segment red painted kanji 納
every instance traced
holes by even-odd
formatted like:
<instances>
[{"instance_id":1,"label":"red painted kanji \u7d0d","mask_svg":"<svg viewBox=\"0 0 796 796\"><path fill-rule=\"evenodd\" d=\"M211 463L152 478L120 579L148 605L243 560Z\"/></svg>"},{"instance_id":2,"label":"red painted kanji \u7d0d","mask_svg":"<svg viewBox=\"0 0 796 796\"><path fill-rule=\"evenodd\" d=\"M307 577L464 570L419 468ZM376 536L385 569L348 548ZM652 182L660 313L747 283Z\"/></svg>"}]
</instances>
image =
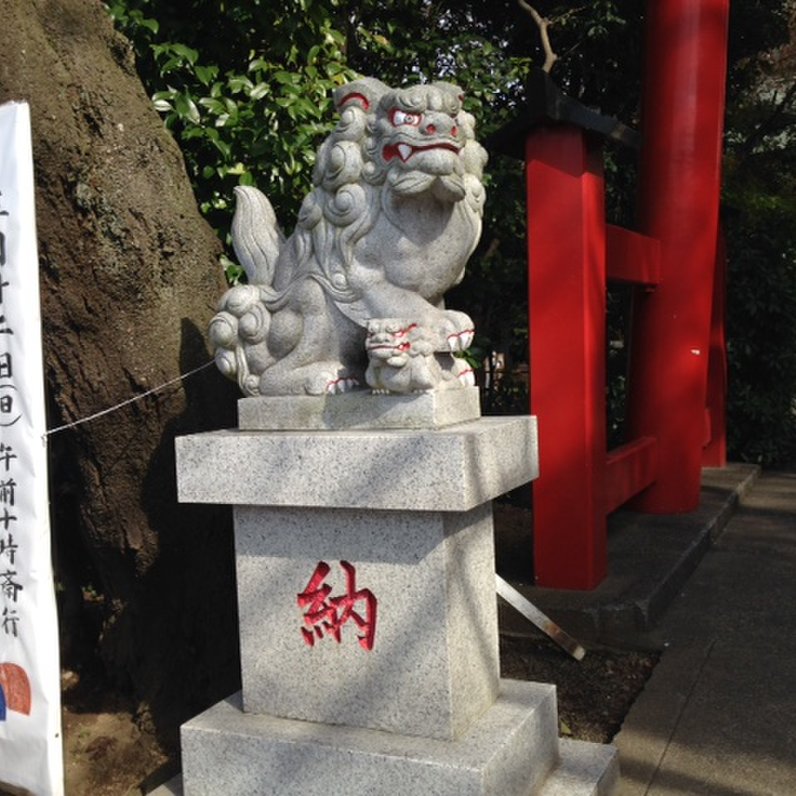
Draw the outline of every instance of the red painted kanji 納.
<instances>
[{"instance_id":1,"label":"red painted kanji \u7d0d","mask_svg":"<svg viewBox=\"0 0 796 796\"><path fill-rule=\"evenodd\" d=\"M314 646L316 640L328 635L340 644L342 637L342 628L350 619L363 634L356 637L359 643L367 652L373 649L375 639L377 612L377 600L369 589L356 590L356 568L347 561L341 561L340 565L345 574L346 588L345 594L335 597L331 596L333 588L324 581L331 571L330 565L323 561L318 563L304 590L297 595L297 602L300 608L304 609L304 625L301 629L305 642L310 646ZM354 610L360 602L363 611Z\"/></svg>"}]
</instances>

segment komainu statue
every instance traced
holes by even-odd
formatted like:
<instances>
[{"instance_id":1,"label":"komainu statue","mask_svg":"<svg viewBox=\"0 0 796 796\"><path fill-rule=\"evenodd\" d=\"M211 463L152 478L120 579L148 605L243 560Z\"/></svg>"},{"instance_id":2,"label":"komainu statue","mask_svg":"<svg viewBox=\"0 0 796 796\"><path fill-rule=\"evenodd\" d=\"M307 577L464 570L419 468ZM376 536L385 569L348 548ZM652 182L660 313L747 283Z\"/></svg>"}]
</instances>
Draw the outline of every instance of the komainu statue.
<instances>
[{"instance_id":1,"label":"komainu statue","mask_svg":"<svg viewBox=\"0 0 796 796\"><path fill-rule=\"evenodd\" d=\"M370 385L377 392L415 392L473 384L472 371L454 354L469 347L474 325L465 313L444 309L443 294L462 279L465 265L480 236L484 194L481 178L487 155L475 139L474 119L462 109L463 94L457 86L440 82L395 90L370 77L337 88L334 99L341 120L318 151L312 190L303 202L294 234L285 240L268 199L254 188L236 187L237 208L233 222L233 247L248 276L248 284L232 287L224 296L209 331L220 371L237 381L246 396L337 393Z\"/></svg>"}]
</instances>

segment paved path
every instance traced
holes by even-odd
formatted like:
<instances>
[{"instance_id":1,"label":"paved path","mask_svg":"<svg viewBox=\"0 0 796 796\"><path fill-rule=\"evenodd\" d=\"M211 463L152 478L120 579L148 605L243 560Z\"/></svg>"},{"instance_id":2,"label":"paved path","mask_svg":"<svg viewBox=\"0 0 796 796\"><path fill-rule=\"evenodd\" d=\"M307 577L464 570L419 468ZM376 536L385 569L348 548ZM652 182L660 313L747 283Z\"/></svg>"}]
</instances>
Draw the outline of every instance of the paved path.
<instances>
[{"instance_id":1,"label":"paved path","mask_svg":"<svg viewBox=\"0 0 796 796\"><path fill-rule=\"evenodd\" d=\"M796 473L763 474L664 616L656 632L668 645L648 684L633 707L614 743L619 747L621 772L620 796L685 794L723 796L796 796Z\"/></svg>"}]
</instances>

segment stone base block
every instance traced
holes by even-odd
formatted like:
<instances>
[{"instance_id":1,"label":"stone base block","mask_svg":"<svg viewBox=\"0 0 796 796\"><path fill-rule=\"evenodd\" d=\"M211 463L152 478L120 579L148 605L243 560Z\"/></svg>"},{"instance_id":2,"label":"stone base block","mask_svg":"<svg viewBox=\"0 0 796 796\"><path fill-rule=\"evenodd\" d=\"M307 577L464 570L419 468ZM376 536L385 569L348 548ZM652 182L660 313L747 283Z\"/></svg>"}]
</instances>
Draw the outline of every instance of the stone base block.
<instances>
[{"instance_id":1,"label":"stone base block","mask_svg":"<svg viewBox=\"0 0 796 796\"><path fill-rule=\"evenodd\" d=\"M405 395L376 395L364 390L325 396L251 397L240 399L238 403L239 426L240 430L335 430L358 429L436 429L475 420L480 417L480 404L478 387Z\"/></svg>"},{"instance_id":2,"label":"stone base block","mask_svg":"<svg viewBox=\"0 0 796 796\"><path fill-rule=\"evenodd\" d=\"M493 703L498 693L499 663L494 576L493 532L490 507L487 503L468 512L400 512L296 509L235 506L235 516L243 701L245 712L322 723L339 724L447 740L460 737ZM343 613L321 611L314 623L304 616L313 606L300 607L296 596L306 588L319 562L328 563L329 571L323 581L331 598L367 588L370 600L361 592L350 608L374 631L367 645L368 632L351 618L337 628L338 639L327 624ZM356 581L349 590L340 560L348 562Z\"/></svg>"},{"instance_id":3,"label":"stone base block","mask_svg":"<svg viewBox=\"0 0 796 796\"><path fill-rule=\"evenodd\" d=\"M613 746L566 739L561 739L560 744L560 763L544 784L538 796L610 796L616 792L619 780L619 766L617 749Z\"/></svg>"},{"instance_id":4,"label":"stone base block","mask_svg":"<svg viewBox=\"0 0 796 796\"><path fill-rule=\"evenodd\" d=\"M557 713L554 685L503 680L498 701L457 741L432 740L377 731L328 725L242 713L239 695L232 696L182 726L183 785L185 796L267 796L370 796L408 794L431 796L525 796L536 793L558 761Z\"/></svg>"}]
</instances>

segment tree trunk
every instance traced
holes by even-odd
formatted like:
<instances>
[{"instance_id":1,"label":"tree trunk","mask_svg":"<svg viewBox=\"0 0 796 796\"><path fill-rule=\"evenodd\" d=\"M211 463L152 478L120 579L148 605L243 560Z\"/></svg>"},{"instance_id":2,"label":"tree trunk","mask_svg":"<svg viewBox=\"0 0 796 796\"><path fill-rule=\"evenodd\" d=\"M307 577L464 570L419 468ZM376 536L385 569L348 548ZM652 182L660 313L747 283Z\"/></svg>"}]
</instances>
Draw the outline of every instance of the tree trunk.
<instances>
[{"instance_id":1,"label":"tree trunk","mask_svg":"<svg viewBox=\"0 0 796 796\"><path fill-rule=\"evenodd\" d=\"M46 376L52 427L76 421L139 395L209 361L203 333L223 288L217 239L198 213L179 149L161 124L136 75L130 45L113 28L99 0L6 0L0 30L0 101L28 100L32 115ZM79 637L98 644L109 671L147 707L165 739L171 738L178 722L237 687L236 609L230 516L227 510L177 505L173 445L175 435L234 424L235 392L212 366L173 385L88 422L51 435L53 531L60 588L63 657L77 656ZM103 606L102 621L92 639L87 610L93 603Z\"/></svg>"}]
</instances>

